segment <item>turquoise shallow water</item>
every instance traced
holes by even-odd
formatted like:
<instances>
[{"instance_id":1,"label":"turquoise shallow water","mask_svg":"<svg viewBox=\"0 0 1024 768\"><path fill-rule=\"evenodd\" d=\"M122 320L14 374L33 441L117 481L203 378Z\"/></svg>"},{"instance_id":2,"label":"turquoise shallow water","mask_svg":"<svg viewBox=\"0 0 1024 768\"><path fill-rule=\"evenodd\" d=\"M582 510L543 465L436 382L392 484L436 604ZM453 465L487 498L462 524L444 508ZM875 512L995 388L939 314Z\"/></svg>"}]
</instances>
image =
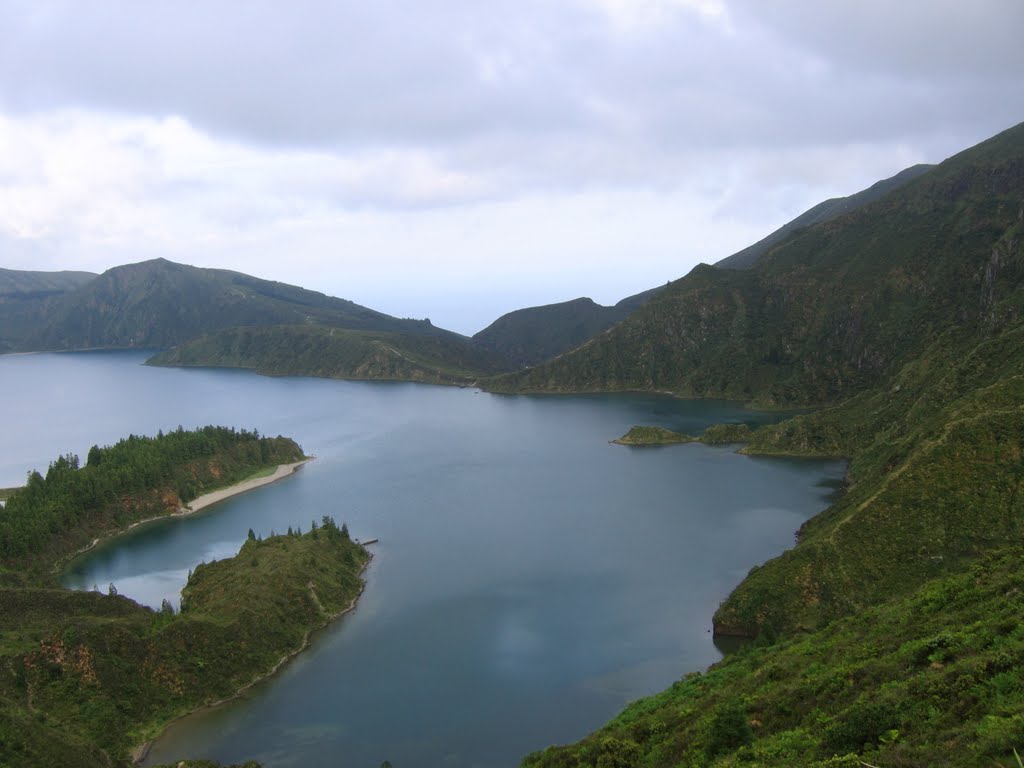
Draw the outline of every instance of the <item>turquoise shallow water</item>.
<instances>
[{"instance_id":1,"label":"turquoise shallow water","mask_svg":"<svg viewBox=\"0 0 1024 768\"><path fill-rule=\"evenodd\" d=\"M194 517L145 525L73 562L65 582L78 589L114 583L120 592L152 606L176 597L189 569L199 561L234 555L250 527L265 535L328 514L348 523L354 537L380 539L358 610L317 635L310 649L236 702L183 719L153 745L149 765L187 756L233 761L256 758L268 766L378 766L387 758L398 768L514 765L529 751L582 737L626 704L720 658L709 633L712 611L748 569L790 546L799 523L826 506L844 463L739 457L732 448L691 445L638 449L607 444L634 424L658 424L692 433L718 421L766 421L777 416L745 412L728 403L679 401L655 396L514 397L422 385L263 377L236 371L143 368L139 352L0 357L0 392L10 427L0 438L0 486L12 485L63 451L84 454L92 443L108 443L132 433L219 422L293 437L318 458L291 478L221 503Z\"/></svg>"}]
</instances>

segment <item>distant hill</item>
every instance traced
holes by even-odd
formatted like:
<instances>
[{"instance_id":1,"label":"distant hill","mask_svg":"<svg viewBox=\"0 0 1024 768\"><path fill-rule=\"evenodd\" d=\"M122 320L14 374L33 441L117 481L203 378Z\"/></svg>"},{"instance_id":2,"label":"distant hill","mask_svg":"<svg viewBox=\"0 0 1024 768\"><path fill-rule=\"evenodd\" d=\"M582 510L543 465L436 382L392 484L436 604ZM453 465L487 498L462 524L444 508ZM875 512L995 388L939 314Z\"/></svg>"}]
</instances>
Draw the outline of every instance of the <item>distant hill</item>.
<instances>
[{"instance_id":1,"label":"distant hill","mask_svg":"<svg viewBox=\"0 0 1024 768\"><path fill-rule=\"evenodd\" d=\"M0 354L17 348L20 341L43 323L47 309L59 297L88 283L97 276L93 273L68 271L50 272L10 270L0 268Z\"/></svg>"},{"instance_id":2,"label":"distant hill","mask_svg":"<svg viewBox=\"0 0 1024 768\"><path fill-rule=\"evenodd\" d=\"M427 320L399 319L351 302L283 283L269 281L227 270L199 268L159 259L118 267L30 303L21 299L25 294L0 295L0 318L7 310L2 351L131 348L178 349L159 358L159 363L252 368L266 373L462 383L511 368L501 357L473 345L468 338L434 326ZM33 273L13 273L7 280L12 285L57 285L59 280L33 277Z\"/></svg>"},{"instance_id":3,"label":"distant hill","mask_svg":"<svg viewBox=\"0 0 1024 768\"><path fill-rule=\"evenodd\" d=\"M627 317L657 294L659 287L626 298L612 306L599 305L589 298L580 298L565 302L517 310L502 316L489 326L472 337L475 344L505 358L515 367L527 367L543 362L573 349Z\"/></svg>"},{"instance_id":4,"label":"distant hill","mask_svg":"<svg viewBox=\"0 0 1024 768\"><path fill-rule=\"evenodd\" d=\"M399 380L441 384L469 385L484 376L507 369L505 361L453 334L427 334L406 332L353 330L320 326L278 326L230 328L218 331L159 354L147 362L152 365L198 367L231 367L252 369L264 374L313 376L349 379Z\"/></svg>"},{"instance_id":5,"label":"distant hill","mask_svg":"<svg viewBox=\"0 0 1024 768\"><path fill-rule=\"evenodd\" d=\"M1024 543L1024 123L960 154L868 204L791 231L743 270L698 267L617 326L557 360L493 381L500 391L660 390L689 395L826 407L739 435L748 454L850 457L846 486L834 504L801 526L794 548L750 571L714 614L714 633L759 639L702 675L688 675L664 692L640 701L575 746L555 747L527 757L522 765L537 768L606 765L808 766L1017 764L1024 718L1020 668L1011 658L1024 648L1020 626Z\"/></svg>"},{"instance_id":6,"label":"distant hill","mask_svg":"<svg viewBox=\"0 0 1024 768\"><path fill-rule=\"evenodd\" d=\"M759 452L852 456L851 486L843 501L805 527L800 546L752 573L718 612L715 627L722 633L756 634L766 622L780 630L811 626L906 589L984 551L995 541L1024 541L1020 514L1006 519L1007 504L1018 510L1019 461L1007 459L1024 447L1020 388L1024 372L1024 124L954 157L875 202L797 232L744 271L699 266L618 325L556 360L487 382L496 391L537 392L649 390L777 404L833 407L754 432L750 448Z\"/></svg>"},{"instance_id":7,"label":"distant hill","mask_svg":"<svg viewBox=\"0 0 1024 768\"><path fill-rule=\"evenodd\" d=\"M121 348L142 347L165 348L222 328L245 325L316 324L358 329L406 331L431 335L448 333L423 321L398 319L348 301L286 284L269 281L226 270L199 268L158 259L114 268L58 299L48 310L44 323L21 343L27 349L74 349L104 347Z\"/></svg>"},{"instance_id":8,"label":"distant hill","mask_svg":"<svg viewBox=\"0 0 1024 768\"><path fill-rule=\"evenodd\" d=\"M1019 131L1015 129L948 161L874 201L849 212L797 230L748 269L719 269L703 264L670 285L620 324L559 359L492 382L496 389L516 391L668 390L684 396L724 397L785 405L833 404L878 383L921 349L921 344L952 324L979 316L981 285L996 241L1016 221L1015 180L1005 178ZM992 147L1001 147L1010 156L1004 160Z\"/></svg>"},{"instance_id":9,"label":"distant hill","mask_svg":"<svg viewBox=\"0 0 1024 768\"><path fill-rule=\"evenodd\" d=\"M528 367L537 365L574 349L628 317L655 297L665 286L660 286L627 298L612 307L600 305L587 298L519 310L506 314L472 337L475 343L504 357L516 367ZM836 218L862 207L907 184L931 170L934 165L920 164L911 167L860 192L846 197L829 199L815 206L758 242L714 264L717 268L737 270L748 269L767 252L801 230Z\"/></svg>"},{"instance_id":10,"label":"distant hill","mask_svg":"<svg viewBox=\"0 0 1024 768\"><path fill-rule=\"evenodd\" d=\"M761 256L790 236L804 228L831 220L873 202L888 193L903 186L936 167L928 164L920 164L910 167L891 177L877 182L870 187L850 196L830 199L818 204L756 243L715 263L715 267L727 269L746 269L753 265Z\"/></svg>"},{"instance_id":11,"label":"distant hill","mask_svg":"<svg viewBox=\"0 0 1024 768\"><path fill-rule=\"evenodd\" d=\"M38 271L23 271L0 268L0 296L15 294L63 293L76 288L94 279L97 275L89 272L73 271L42 272Z\"/></svg>"}]
</instances>

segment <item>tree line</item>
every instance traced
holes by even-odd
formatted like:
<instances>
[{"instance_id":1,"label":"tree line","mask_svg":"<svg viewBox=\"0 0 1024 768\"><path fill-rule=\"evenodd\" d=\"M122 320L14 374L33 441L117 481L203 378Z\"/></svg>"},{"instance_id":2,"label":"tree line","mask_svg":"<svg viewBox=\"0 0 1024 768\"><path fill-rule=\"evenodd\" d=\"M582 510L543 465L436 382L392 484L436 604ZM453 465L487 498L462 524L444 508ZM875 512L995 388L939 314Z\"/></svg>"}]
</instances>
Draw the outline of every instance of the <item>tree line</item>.
<instances>
[{"instance_id":1,"label":"tree line","mask_svg":"<svg viewBox=\"0 0 1024 768\"><path fill-rule=\"evenodd\" d=\"M38 471L29 471L25 487L12 493L0 515L0 561L16 560L52 547L54 540L69 539L77 541L158 514L170 512L210 489L240 481L260 468L300 460L303 456L301 448L287 437L262 437L257 432L217 426L208 426L193 430L178 429L151 437L131 435L112 446L90 448L84 468L75 454L62 455L50 464L44 476Z\"/></svg>"}]
</instances>

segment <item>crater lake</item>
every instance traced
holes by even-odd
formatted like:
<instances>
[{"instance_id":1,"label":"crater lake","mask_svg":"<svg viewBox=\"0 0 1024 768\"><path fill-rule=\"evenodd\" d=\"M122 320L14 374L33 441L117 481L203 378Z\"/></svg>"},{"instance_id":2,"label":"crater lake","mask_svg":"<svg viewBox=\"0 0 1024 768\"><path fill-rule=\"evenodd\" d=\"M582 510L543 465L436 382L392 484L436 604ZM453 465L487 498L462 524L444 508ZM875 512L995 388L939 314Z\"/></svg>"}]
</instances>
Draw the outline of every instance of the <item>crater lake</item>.
<instances>
[{"instance_id":1,"label":"crater lake","mask_svg":"<svg viewBox=\"0 0 1024 768\"><path fill-rule=\"evenodd\" d=\"M687 401L651 395L501 396L465 389L398 383L262 377L246 371L144 367L142 351L0 356L0 396L5 408L0 446L0 487L20 485L27 473L68 452L84 456L92 444L108 444L128 435L218 423L292 437L317 458L286 479L222 502L192 516L151 523L111 540L71 563L64 584L75 589L109 588L156 608L166 597L177 607L181 586L196 563L235 555L250 529L264 536L331 515L361 540L379 539L358 609L314 636L310 647L274 675L223 706L202 710L175 723L151 746L147 766L188 757L234 762L255 758L269 768L288 766L376 768L386 759L397 768L513 767L529 752L580 738L612 717L627 704L721 658L710 633L713 610L750 568L790 547L799 524L827 506L845 471L845 462L746 458L729 446L682 445L636 449L608 444L636 424L653 424L692 434L718 422L762 423L782 418L722 402Z\"/></svg>"}]
</instances>

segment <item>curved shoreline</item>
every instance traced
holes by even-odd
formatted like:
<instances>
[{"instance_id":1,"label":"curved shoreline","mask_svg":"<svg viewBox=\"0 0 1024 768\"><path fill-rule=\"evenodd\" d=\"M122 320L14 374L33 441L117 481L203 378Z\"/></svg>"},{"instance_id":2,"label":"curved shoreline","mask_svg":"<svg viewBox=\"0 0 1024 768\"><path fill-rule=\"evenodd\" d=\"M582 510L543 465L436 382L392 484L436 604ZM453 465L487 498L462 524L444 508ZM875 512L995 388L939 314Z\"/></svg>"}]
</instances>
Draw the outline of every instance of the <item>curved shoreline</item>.
<instances>
[{"instance_id":1,"label":"curved shoreline","mask_svg":"<svg viewBox=\"0 0 1024 768\"><path fill-rule=\"evenodd\" d=\"M94 538L92 542L73 553L61 559L54 565L53 573L60 573L76 558L90 551L102 542L115 538L140 526L157 521L188 516L219 502L277 481L293 474L302 466L316 458L312 456L289 464L278 465L272 474L243 481L208 493L198 497L188 504L183 504L174 512L148 518L132 523L124 528Z\"/></svg>"},{"instance_id":2,"label":"curved shoreline","mask_svg":"<svg viewBox=\"0 0 1024 768\"><path fill-rule=\"evenodd\" d=\"M276 469L272 474L243 481L227 487L204 494L198 497L187 504L181 506L173 516L186 516L218 502L277 481L292 474L315 457L310 457L294 463L278 465ZM144 521L133 524L133 527L149 521ZM151 519L162 519L161 517Z\"/></svg>"},{"instance_id":3,"label":"curved shoreline","mask_svg":"<svg viewBox=\"0 0 1024 768\"><path fill-rule=\"evenodd\" d=\"M337 620L356 609L359 599L367 587L364 579L359 590L348 606L324 619L322 624L307 631L300 645L292 651L286 653L266 672L260 673L229 696L215 701L202 704L167 721L154 736L131 750L130 755L133 766L139 766L146 759L154 742L160 738L174 723L199 712L221 706L241 697L243 693L260 683L272 677L289 661L308 648L313 634L325 629ZM373 554L367 550L368 559L357 575L362 576L373 562Z\"/></svg>"}]
</instances>

